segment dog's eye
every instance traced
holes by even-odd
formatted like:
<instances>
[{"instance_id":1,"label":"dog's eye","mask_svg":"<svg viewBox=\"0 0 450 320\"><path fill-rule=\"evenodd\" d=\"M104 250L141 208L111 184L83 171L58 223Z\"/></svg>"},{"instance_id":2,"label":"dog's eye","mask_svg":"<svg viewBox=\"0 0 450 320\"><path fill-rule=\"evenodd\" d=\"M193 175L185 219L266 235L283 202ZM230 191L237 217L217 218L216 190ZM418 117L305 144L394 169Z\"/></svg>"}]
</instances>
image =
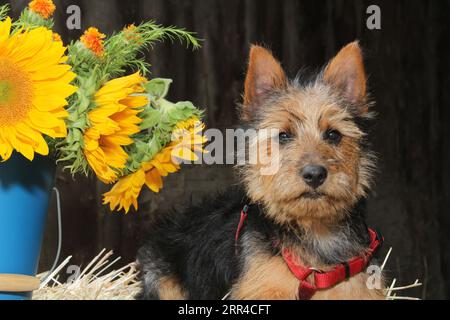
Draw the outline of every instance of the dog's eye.
<instances>
[{"instance_id":1,"label":"dog's eye","mask_svg":"<svg viewBox=\"0 0 450 320\"><path fill-rule=\"evenodd\" d=\"M324 135L324 140L325 140L331 144L337 145L341 142L342 138L342 134L339 131L330 129L326 131Z\"/></svg>"},{"instance_id":2,"label":"dog's eye","mask_svg":"<svg viewBox=\"0 0 450 320\"><path fill-rule=\"evenodd\" d=\"M279 142L282 144L284 144L290 141L291 139L292 141L292 135L289 133L285 132L281 132L279 135Z\"/></svg>"}]
</instances>

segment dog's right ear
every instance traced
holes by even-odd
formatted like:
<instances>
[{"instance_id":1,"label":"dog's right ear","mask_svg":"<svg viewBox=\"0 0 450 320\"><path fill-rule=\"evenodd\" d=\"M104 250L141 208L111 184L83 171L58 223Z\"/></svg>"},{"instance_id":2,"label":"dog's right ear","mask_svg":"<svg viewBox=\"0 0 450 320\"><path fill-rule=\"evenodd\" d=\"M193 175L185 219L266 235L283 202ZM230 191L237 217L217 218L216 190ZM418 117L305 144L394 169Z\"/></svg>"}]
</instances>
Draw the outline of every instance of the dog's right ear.
<instances>
[{"instance_id":1,"label":"dog's right ear","mask_svg":"<svg viewBox=\"0 0 450 320\"><path fill-rule=\"evenodd\" d=\"M264 101L272 91L286 88L287 80L285 73L280 64L273 56L269 50L259 46L253 45L251 48L250 52L248 68L245 82L244 103L242 118L245 120L251 120L256 110Z\"/></svg>"}]
</instances>

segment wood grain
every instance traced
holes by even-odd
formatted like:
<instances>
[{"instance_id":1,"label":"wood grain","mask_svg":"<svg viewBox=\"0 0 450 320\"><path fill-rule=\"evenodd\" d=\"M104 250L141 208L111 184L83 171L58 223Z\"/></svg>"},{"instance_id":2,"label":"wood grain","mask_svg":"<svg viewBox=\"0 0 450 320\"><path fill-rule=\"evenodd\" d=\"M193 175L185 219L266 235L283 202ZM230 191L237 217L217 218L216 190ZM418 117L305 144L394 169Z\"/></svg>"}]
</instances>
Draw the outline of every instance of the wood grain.
<instances>
[{"instance_id":1,"label":"wood grain","mask_svg":"<svg viewBox=\"0 0 450 320\"><path fill-rule=\"evenodd\" d=\"M24 275L0 274L0 292L28 292L33 291L39 288L40 284L40 280L35 277Z\"/></svg>"}]
</instances>

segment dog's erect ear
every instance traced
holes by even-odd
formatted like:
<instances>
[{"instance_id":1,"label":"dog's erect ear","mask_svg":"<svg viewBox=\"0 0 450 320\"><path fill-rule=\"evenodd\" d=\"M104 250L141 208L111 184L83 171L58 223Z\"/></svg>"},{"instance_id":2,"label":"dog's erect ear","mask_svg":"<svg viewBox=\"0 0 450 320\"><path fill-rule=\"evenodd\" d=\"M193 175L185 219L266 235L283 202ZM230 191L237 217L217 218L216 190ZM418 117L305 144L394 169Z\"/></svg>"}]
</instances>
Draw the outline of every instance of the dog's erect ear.
<instances>
[{"instance_id":1,"label":"dog's erect ear","mask_svg":"<svg viewBox=\"0 0 450 320\"><path fill-rule=\"evenodd\" d=\"M366 78L362 54L360 47L358 42L352 42L343 48L331 61L326 68L324 74L324 81L334 86L343 92L344 96L352 103L364 102L366 97Z\"/></svg>"},{"instance_id":2,"label":"dog's erect ear","mask_svg":"<svg viewBox=\"0 0 450 320\"><path fill-rule=\"evenodd\" d=\"M271 91L285 88L287 84L287 78L279 62L275 59L270 51L260 46L253 45L250 50L249 63L245 83L245 84L243 119L250 120L257 107L263 103Z\"/></svg>"}]
</instances>

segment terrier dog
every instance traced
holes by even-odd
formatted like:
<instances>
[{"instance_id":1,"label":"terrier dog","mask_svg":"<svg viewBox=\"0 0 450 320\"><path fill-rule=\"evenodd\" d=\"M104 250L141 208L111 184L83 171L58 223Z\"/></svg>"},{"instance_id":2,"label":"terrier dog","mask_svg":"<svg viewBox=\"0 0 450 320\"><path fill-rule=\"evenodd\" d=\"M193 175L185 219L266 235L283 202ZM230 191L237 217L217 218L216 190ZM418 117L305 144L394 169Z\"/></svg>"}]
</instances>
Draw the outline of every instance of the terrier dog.
<instances>
[{"instance_id":1,"label":"terrier dog","mask_svg":"<svg viewBox=\"0 0 450 320\"><path fill-rule=\"evenodd\" d=\"M383 239L377 233L367 227L364 221L364 205L371 183L374 161L367 138L368 124L373 117L366 89L366 78L361 50L358 43L354 42L344 47L314 79L304 83L299 80L289 81L280 64L267 49L252 45L245 85L244 101L241 107L242 127L258 129L275 128L280 132L277 138L279 167L276 173L262 176L260 164L247 164L239 168L241 186L233 187L224 194L185 211L163 215L152 225L150 237L138 253L143 285L140 299L220 299L225 296L235 299L383 299L382 288L374 289L367 286L368 275L366 270Z\"/></svg>"}]
</instances>

